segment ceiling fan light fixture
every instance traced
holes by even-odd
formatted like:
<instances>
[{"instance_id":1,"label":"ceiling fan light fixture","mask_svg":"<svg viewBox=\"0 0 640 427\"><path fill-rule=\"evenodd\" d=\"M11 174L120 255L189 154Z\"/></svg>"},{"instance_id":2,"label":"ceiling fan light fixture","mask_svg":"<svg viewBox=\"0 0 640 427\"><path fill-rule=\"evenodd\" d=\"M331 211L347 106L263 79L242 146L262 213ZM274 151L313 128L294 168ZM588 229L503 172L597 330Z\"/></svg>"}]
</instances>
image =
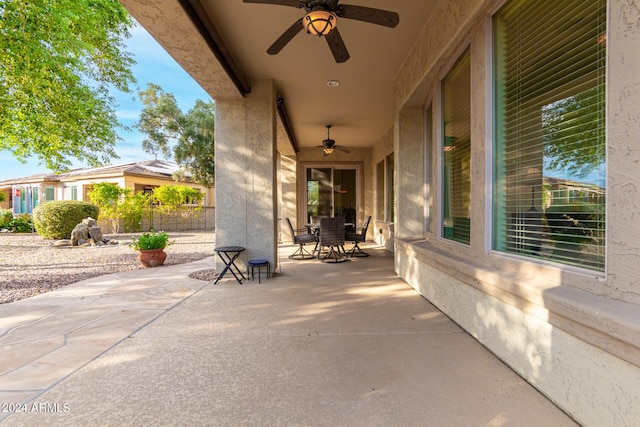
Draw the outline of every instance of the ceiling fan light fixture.
<instances>
[{"instance_id":1,"label":"ceiling fan light fixture","mask_svg":"<svg viewBox=\"0 0 640 427\"><path fill-rule=\"evenodd\" d=\"M331 12L323 10L315 10L306 14L303 19L303 23L309 34L320 36L327 35L332 29L336 27L337 21L337 16Z\"/></svg>"},{"instance_id":2,"label":"ceiling fan light fixture","mask_svg":"<svg viewBox=\"0 0 640 427\"><path fill-rule=\"evenodd\" d=\"M333 153L334 149L335 148L324 148L324 153L328 155Z\"/></svg>"}]
</instances>

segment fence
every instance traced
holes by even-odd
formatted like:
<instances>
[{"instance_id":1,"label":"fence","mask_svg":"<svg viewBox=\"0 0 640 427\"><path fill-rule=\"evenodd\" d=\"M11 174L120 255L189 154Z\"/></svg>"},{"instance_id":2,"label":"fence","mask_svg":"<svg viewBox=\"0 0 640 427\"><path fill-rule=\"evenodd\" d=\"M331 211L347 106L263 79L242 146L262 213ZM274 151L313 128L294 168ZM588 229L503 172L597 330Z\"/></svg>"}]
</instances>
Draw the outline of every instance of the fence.
<instances>
[{"instance_id":1,"label":"fence","mask_svg":"<svg viewBox=\"0 0 640 427\"><path fill-rule=\"evenodd\" d=\"M127 227L125 219L121 218L119 222L119 232L150 231L151 229L161 231L215 230L215 207L203 207L195 213L186 209L166 214L160 212L156 209L152 209L151 212L144 217L140 226L133 228ZM115 233L110 221L105 219L101 219L97 222L101 228L103 233Z\"/></svg>"}]
</instances>

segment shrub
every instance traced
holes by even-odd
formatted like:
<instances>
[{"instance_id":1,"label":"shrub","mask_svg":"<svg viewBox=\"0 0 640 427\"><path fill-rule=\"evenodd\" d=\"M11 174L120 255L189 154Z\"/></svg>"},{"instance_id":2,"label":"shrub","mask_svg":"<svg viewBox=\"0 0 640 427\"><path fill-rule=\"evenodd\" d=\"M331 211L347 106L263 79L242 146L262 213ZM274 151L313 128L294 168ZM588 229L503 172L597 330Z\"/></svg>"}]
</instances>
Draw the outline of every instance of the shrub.
<instances>
[{"instance_id":1,"label":"shrub","mask_svg":"<svg viewBox=\"0 0 640 427\"><path fill-rule=\"evenodd\" d=\"M6 228L12 232L21 233L29 233L33 231L33 222L31 218L28 214L23 214L13 219L7 224L5 228Z\"/></svg>"},{"instance_id":2,"label":"shrub","mask_svg":"<svg viewBox=\"0 0 640 427\"><path fill-rule=\"evenodd\" d=\"M33 212L33 220L35 227L37 233L44 238L57 239L69 238L74 227L84 219L88 217L97 218L99 213L98 207L89 203L78 201L52 201L36 207Z\"/></svg>"},{"instance_id":3,"label":"shrub","mask_svg":"<svg viewBox=\"0 0 640 427\"><path fill-rule=\"evenodd\" d=\"M4 209L0 209L0 228L8 228L8 225L13 218L13 215L11 210Z\"/></svg>"},{"instance_id":4,"label":"shrub","mask_svg":"<svg viewBox=\"0 0 640 427\"><path fill-rule=\"evenodd\" d=\"M149 195L143 192L136 192L129 188L122 188L116 184L108 183L98 183L93 186L92 191L88 193L88 197L93 203L99 207L101 218L107 220L113 229L115 233L119 233L120 219L124 219L125 230L140 230L142 219L147 212L149 205Z\"/></svg>"}]
</instances>

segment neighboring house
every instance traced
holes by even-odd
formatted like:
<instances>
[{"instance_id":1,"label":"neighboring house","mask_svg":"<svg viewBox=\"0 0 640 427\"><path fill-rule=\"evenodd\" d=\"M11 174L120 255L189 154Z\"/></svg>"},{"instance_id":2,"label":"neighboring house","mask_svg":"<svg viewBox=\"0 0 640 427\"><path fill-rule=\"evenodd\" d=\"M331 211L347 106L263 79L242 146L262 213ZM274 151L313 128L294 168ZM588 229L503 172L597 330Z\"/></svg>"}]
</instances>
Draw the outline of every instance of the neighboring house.
<instances>
[{"instance_id":1,"label":"neighboring house","mask_svg":"<svg viewBox=\"0 0 640 427\"><path fill-rule=\"evenodd\" d=\"M39 205L54 200L77 200L89 202L88 195L94 184L107 182L138 191L150 191L161 185L176 184L172 177L172 173L178 169L178 165L170 161L154 160L140 162L79 169L59 174L41 174L8 180L0 181L0 188L7 196L7 200L1 203L0 208L11 209L14 215L31 214L34 208ZM181 182L180 185L192 186L204 193L203 206L208 207L214 206L214 190L189 182Z\"/></svg>"}]
</instances>

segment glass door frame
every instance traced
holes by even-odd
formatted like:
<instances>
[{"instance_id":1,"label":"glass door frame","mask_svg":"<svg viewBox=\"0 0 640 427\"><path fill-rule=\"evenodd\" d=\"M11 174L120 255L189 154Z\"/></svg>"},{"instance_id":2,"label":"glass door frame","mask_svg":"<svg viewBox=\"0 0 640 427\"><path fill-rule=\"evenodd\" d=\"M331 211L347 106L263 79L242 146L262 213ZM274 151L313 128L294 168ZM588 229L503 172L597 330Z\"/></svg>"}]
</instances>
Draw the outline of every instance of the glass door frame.
<instances>
[{"instance_id":1,"label":"glass door frame","mask_svg":"<svg viewBox=\"0 0 640 427\"><path fill-rule=\"evenodd\" d=\"M307 178L309 169L332 169L331 184L334 187L334 172L337 170L355 170L356 180L356 225L361 224L362 220L363 198L363 179L362 175L363 165L360 163L323 163L305 162L302 166L301 173L302 182L301 189L302 201L301 208L303 215L304 223L308 223L307 212L308 200L307 187L308 189ZM335 211L335 193L332 191L331 202L331 216L333 216Z\"/></svg>"}]
</instances>

